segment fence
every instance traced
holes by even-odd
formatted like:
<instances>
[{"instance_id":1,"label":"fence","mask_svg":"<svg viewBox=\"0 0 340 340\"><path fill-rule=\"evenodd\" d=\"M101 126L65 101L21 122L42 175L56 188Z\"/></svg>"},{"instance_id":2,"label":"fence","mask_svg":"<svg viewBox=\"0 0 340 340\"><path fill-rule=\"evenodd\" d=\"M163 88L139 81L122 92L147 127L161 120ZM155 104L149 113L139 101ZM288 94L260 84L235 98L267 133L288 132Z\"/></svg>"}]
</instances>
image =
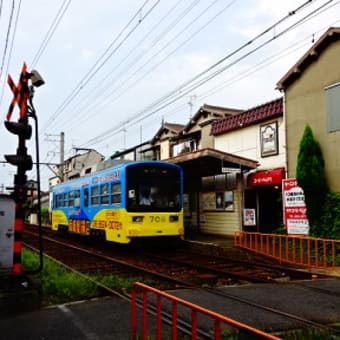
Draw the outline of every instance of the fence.
<instances>
[{"instance_id":1,"label":"fence","mask_svg":"<svg viewBox=\"0 0 340 340\"><path fill-rule=\"evenodd\" d=\"M199 336L198 321L198 315L202 314L208 317L212 320L213 330L208 334L210 339L220 340L223 337L221 328L221 324L224 323L239 330L240 333L245 334L246 338L251 338L255 336L258 339L281 339L277 337L242 323L236 321L227 317L167 293L141 283L136 282L133 287L131 295L131 339L135 340L138 339L146 340L150 338L148 323L148 311L152 310L156 318L155 333L154 338L158 340L162 339L162 327L164 323L164 319L166 319L171 329L171 340L177 340L178 336L178 327L180 323L178 316L179 312L178 310L180 306L183 313L184 306L188 310L191 317L191 321L189 325L192 340L203 338ZM141 319L140 336L137 332L137 305L141 310ZM139 291L142 297L139 304L136 297ZM149 297L152 293L155 303L154 305ZM161 304L165 300L168 303L167 307ZM170 302L170 312L167 316L165 309L169 309Z\"/></svg>"},{"instance_id":2,"label":"fence","mask_svg":"<svg viewBox=\"0 0 340 340\"><path fill-rule=\"evenodd\" d=\"M236 232L234 236L234 246L244 248L259 254L271 257L276 259L281 263L283 262L305 267L309 269L313 268L320 269L329 269L334 270L340 266L340 240L307 237L305 236L280 235L276 234L265 234L254 232Z\"/></svg>"}]
</instances>

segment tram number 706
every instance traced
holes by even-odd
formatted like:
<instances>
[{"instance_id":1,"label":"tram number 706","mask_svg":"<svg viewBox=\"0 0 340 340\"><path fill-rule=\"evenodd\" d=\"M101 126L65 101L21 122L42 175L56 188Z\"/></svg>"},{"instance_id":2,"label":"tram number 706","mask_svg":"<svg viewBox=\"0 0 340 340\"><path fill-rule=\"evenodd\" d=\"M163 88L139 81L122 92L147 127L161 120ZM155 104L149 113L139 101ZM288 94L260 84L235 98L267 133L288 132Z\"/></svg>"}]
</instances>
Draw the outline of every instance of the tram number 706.
<instances>
[{"instance_id":1,"label":"tram number 706","mask_svg":"<svg viewBox=\"0 0 340 340\"><path fill-rule=\"evenodd\" d=\"M151 223L157 223L161 222L161 220L160 216L149 216L150 222Z\"/></svg>"}]
</instances>

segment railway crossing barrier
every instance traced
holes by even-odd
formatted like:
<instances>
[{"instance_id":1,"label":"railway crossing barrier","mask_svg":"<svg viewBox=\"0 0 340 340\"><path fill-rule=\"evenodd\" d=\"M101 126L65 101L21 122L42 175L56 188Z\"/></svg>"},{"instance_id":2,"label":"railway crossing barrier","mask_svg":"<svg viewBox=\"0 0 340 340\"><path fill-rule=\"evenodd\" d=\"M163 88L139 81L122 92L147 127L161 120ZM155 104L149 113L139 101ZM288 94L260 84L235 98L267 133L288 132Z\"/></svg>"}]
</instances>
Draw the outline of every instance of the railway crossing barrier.
<instances>
[{"instance_id":1,"label":"railway crossing barrier","mask_svg":"<svg viewBox=\"0 0 340 340\"><path fill-rule=\"evenodd\" d=\"M311 268L329 270L335 270L340 267L340 240L318 238L296 235L267 234L255 232L245 232L243 231L234 233L234 246L249 250L255 253L267 256L275 259L282 263L287 263L311 269Z\"/></svg>"},{"instance_id":2,"label":"railway crossing barrier","mask_svg":"<svg viewBox=\"0 0 340 340\"><path fill-rule=\"evenodd\" d=\"M241 333L253 339L254 335L257 339L280 339L280 338L232 319L220 314L187 301L165 292L149 286L142 283L136 282L132 288L131 297L131 340L140 339L144 340L149 339L149 331L148 314L151 313L156 317L155 333L154 338L158 340L162 339L162 326L166 323L171 327L171 340L178 340L178 330L183 330L184 325L183 321L179 320L179 313L186 311L188 316L191 320L185 324L185 329L190 331L192 340L202 338L202 331L198 324L199 316L203 315L207 318L211 320L212 329L207 331L205 338L209 335L209 338L217 340L222 339L224 335L221 325L226 324L233 330L237 329ZM142 324L138 327L137 320ZM142 297L138 299L138 292ZM140 313L136 313L139 306Z\"/></svg>"}]
</instances>

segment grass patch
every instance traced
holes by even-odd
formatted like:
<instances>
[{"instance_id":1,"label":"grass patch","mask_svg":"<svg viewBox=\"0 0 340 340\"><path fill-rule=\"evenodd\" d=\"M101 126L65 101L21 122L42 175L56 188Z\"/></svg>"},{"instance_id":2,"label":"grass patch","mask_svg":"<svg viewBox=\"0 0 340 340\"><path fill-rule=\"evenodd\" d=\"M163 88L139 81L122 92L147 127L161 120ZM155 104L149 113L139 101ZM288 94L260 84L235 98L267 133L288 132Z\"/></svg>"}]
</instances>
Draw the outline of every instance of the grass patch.
<instances>
[{"instance_id":1,"label":"grass patch","mask_svg":"<svg viewBox=\"0 0 340 340\"><path fill-rule=\"evenodd\" d=\"M40 282L42 291L42 304L45 305L57 304L80 300L88 299L102 295L102 293L95 283L92 282L74 272L68 270L52 260L44 256L43 270L32 279ZM114 275L102 275L99 272L95 275L89 275L92 279L101 283L113 289L130 288L139 278L122 279ZM36 253L24 248L22 252L22 263L25 270L35 270L39 265L39 255Z\"/></svg>"}]
</instances>

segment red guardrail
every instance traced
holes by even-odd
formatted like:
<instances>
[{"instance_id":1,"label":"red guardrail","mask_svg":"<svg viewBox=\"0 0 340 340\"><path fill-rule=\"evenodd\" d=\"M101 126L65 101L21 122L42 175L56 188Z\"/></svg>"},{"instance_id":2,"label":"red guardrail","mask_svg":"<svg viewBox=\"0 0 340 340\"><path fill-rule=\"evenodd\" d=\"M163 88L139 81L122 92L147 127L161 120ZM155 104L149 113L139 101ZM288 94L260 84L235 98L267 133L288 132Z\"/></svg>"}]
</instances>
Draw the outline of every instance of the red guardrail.
<instances>
[{"instance_id":1,"label":"red guardrail","mask_svg":"<svg viewBox=\"0 0 340 340\"><path fill-rule=\"evenodd\" d=\"M198 315L202 314L212 319L213 328L211 331L213 335L211 338L217 340L221 339L223 336L221 328L221 322L247 333L248 336L256 336L256 338L269 339L281 339L277 337L222 315L182 299L139 282L136 282L132 288L131 299L131 340L140 339L145 340L149 339L148 328L148 312L153 306L154 310L153 313L156 319L156 333L154 338L158 340L162 340L162 328L163 322L162 317L165 313L162 310L162 302L165 300L171 304L170 312L171 316L167 317L171 328L171 340L177 340L178 336L178 310L179 304L182 312L184 307L190 312L191 318L191 339L194 340L198 339ZM140 321L141 320L140 334L137 334L137 306L141 311ZM142 297L140 303L137 302L137 295L139 291ZM148 299L151 294L155 299L156 305Z\"/></svg>"},{"instance_id":2,"label":"red guardrail","mask_svg":"<svg viewBox=\"0 0 340 340\"><path fill-rule=\"evenodd\" d=\"M243 248L259 254L271 257L276 259L281 263L283 262L305 267L309 269L313 268L322 269L329 269L334 270L340 266L340 240L317 238L303 236L271 234L266 234L255 232L245 232L236 232L234 236L234 246Z\"/></svg>"}]
</instances>

